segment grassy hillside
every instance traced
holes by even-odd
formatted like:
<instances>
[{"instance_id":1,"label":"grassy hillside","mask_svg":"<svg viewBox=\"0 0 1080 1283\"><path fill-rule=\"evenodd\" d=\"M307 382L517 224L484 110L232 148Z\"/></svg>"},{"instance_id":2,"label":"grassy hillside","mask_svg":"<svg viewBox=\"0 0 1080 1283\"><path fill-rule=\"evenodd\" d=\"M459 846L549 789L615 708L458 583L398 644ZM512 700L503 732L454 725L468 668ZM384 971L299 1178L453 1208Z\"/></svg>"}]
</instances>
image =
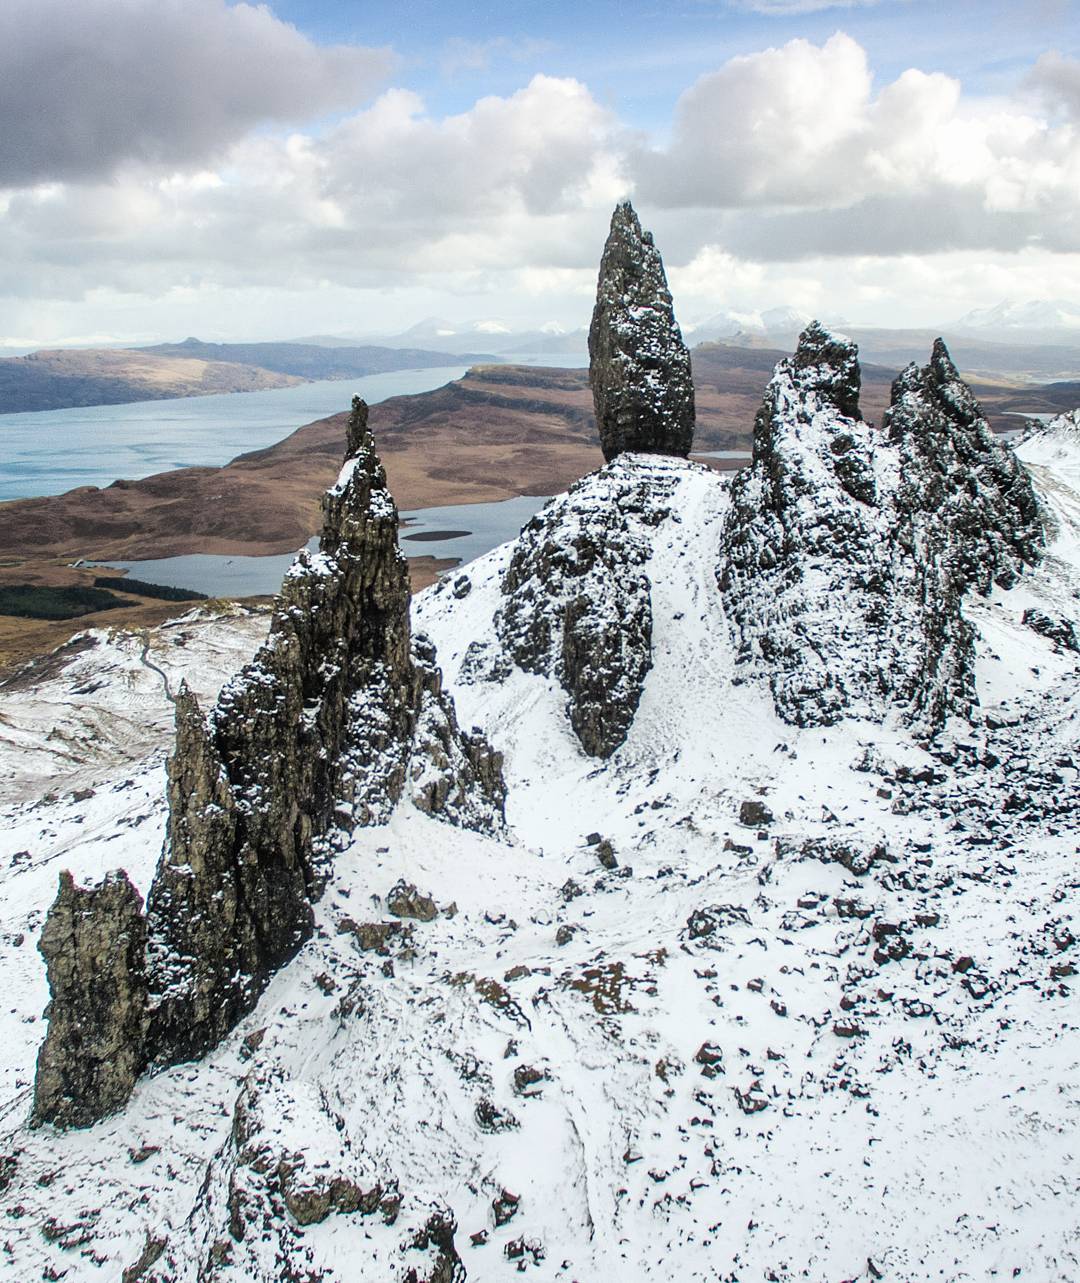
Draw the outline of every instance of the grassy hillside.
<instances>
[{"instance_id":1,"label":"grassy hillside","mask_svg":"<svg viewBox=\"0 0 1080 1283\"><path fill-rule=\"evenodd\" d=\"M296 376L243 363L231 363L203 357L152 354L136 350L72 349L39 351L26 356L0 359L0 413L46 410L285 387L303 381Z\"/></svg>"}]
</instances>

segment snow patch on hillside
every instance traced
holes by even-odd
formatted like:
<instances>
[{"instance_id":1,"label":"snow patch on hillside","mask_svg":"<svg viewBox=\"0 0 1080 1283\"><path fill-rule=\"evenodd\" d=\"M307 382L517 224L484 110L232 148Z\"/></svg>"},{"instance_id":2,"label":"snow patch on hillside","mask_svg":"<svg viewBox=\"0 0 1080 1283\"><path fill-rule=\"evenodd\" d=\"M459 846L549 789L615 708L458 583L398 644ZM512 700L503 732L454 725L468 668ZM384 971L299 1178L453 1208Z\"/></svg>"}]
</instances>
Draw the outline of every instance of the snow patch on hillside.
<instances>
[{"instance_id":1,"label":"snow patch on hillside","mask_svg":"<svg viewBox=\"0 0 1080 1283\"><path fill-rule=\"evenodd\" d=\"M23 1127L46 993L34 941L62 866L86 880L120 865L145 889L163 836L168 699L131 638L100 638L94 653L0 698L5 767L34 762L3 806L0 953L9 998L0 1014L7 1188L0 1279L108 1280L156 1250L145 1280L394 1279L429 1276L449 1230L470 1280L499 1280L520 1269L539 1280L981 1279L1014 1275L1064 1283L1080 1270L1075 1211L1080 1084L1075 991L1080 675L1076 658L1021 622L1028 605L1080 615L1067 585L1078 570L1078 453L1038 465L1039 493L1058 518L1051 556L1016 588L972 602L980 710L927 744L900 726L849 718L831 727L799 729L779 721L765 680L737 680L733 632L714 580L728 482L694 465L662 462L673 485L647 561L654 656L628 738L605 763L585 755L566 718L566 694L554 677L521 671L503 650L495 624L509 544L415 600L415 625L433 638L463 726L477 725L506 756L508 838L501 840L440 826L404 802L385 826L360 830L336 861L313 939L272 983L254 1012L213 1055L142 1081L128 1110L85 1133ZM209 696L258 640L251 619L197 627L162 667ZM57 759L49 732L91 662L107 684L66 715L65 743L83 743L84 760ZM395 917L400 882L432 897L433 919ZM595 835L609 840L617 866L603 864ZM170 632L160 631L149 652L160 661Z\"/></svg>"}]
</instances>

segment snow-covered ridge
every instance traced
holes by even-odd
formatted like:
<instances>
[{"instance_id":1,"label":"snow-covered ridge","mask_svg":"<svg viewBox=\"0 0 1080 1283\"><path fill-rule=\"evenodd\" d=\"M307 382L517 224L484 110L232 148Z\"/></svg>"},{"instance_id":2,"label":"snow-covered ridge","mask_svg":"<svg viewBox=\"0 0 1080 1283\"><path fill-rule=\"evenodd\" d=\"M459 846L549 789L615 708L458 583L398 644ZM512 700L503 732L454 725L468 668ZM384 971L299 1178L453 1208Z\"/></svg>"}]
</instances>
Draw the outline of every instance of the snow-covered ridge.
<instances>
[{"instance_id":1,"label":"snow-covered ridge","mask_svg":"<svg viewBox=\"0 0 1080 1283\"><path fill-rule=\"evenodd\" d=\"M534 530L417 598L412 624L432 638L462 725L476 725L504 755L508 832L489 836L439 825L405 800L384 825L358 830L334 859L312 936L236 1031L206 1058L141 1080L127 1109L81 1134L23 1127L45 992L33 938L62 864L89 878L119 864L145 889L163 829L164 691L137 672L140 716L161 735L124 771L87 741L52 800L9 803L0 840L4 912L0 951L11 998L4 1011L7 1220L0 1278L116 1279L125 1268L151 1283L501 1279L520 1269L539 1280L971 1279L1022 1275L1062 1283L1077 1276L1075 1135L1080 1077L1075 1008L1077 784L1080 672L1075 652L1022 622L1027 611L1080 620L1078 453L1035 466L1038 499L1055 517L1045 557L1012 585L965 597L977 705L932 739L854 708L834 724L801 727L782 720L767 678L736 663L740 637L715 578L733 498L725 477L674 458L623 457L551 503ZM525 671L506 638L507 574L524 550L561 539L566 600L583 525L596 526L602 503L645 488L651 500L628 518L648 588L650 659L626 736L603 761L583 751L557 668ZM110 676L94 703L124 708L129 695L111 673L129 642L100 637L94 659L76 653L0 704L0 719L23 703L22 740L48 744L49 712L97 665ZM200 626L183 649L200 690L212 691L244 647ZM70 711L66 740L80 743L79 710Z\"/></svg>"},{"instance_id":2,"label":"snow-covered ridge","mask_svg":"<svg viewBox=\"0 0 1080 1283\"><path fill-rule=\"evenodd\" d=\"M974 636L964 613L965 595L988 592L994 583L1007 587L1042 555L1043 520L1027 475L1008 449L997 441L939 339L926 366L911 365L898 377L881 431L860 419L860 373L855 345L815 324L805 330L793 357L780 361L755 423L753 464L736 477L717 570L726 601L740 635L739 661L748 675L769 680L779 715L796 725L829 724L852 712L878 720L894 714L932 735L950 714L966 712L973 700Z\"/></svg>"}]
</instances>

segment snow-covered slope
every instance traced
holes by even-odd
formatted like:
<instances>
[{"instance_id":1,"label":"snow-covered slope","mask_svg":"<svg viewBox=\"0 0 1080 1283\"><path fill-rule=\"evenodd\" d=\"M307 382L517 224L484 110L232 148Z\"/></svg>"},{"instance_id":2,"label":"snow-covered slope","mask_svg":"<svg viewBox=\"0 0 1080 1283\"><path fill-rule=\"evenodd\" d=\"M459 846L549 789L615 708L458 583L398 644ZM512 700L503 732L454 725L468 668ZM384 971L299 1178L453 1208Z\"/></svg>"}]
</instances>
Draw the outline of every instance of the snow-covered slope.
<instances>
[{"instance_id":1,"label":"snow-covered slope","mask_svg":"<svg viewBox=\"0 0 1080 1283\"><path fill-rule=\"evenodd\" d=\"M35 939L62 867L87 880L121 865L144 893L162 843L170 702L156 666L208 697L257 645L266 619L190 617L145 639L97 634L0 693L6 790L0 839L3 1117L1 1279L224 1281L498 1280L520 1270L539 1280L1074 1280L1080 1270L1076 1207L1080 1064L1075 997L1079 657L1022 623L1025 610L1080 617L1080 450L1058 442L1032 469L1058 529L1041 569L964 607L976 631L978 712L927 743L894 719L798 729L779 720L767 682L735 670L735 635L716 585L717 551L730 500L725 479L684 460L624 455L578 488L578 507L644 484L666 495L647 548L652 654L628 737L606 761L586 756L571 726L559 679L515 667L499 638L508 544L416 599L413 625L432 636L463 727L476 724L505 755L508 837L487 837L439 824L403 801L387 825L357 831L316 910L317 931L237 1030L206 1059L142 1079L127 1110L84 1132L25 1127L46 989Z\"/></svg>"}]
</instances>

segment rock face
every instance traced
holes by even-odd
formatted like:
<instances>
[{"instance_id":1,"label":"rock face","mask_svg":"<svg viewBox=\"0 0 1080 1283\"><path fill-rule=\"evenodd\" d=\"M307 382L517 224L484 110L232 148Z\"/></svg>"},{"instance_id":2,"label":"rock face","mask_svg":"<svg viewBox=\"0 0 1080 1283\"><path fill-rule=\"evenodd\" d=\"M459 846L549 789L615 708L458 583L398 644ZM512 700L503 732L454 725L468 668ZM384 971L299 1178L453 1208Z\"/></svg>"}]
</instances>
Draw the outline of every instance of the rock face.
<instances>
[{"instance_id":1,"label":"rock face","mask_svg":"<svg viewBox=\"0 0 1080 1283\"><path fill-rule=\"evenodd\" d=\"M883 427L890 443L900 450L900 476L895 505L916 539L919 524L938 527L956 555L955 573L960 592L972 587L985 595L995 583L1006 589L1014 585L1024 566L1038 561L1044 541L1043 523L1028 474L1013 452L996 441L975 397L959 375L942 340L936 340L928 366L909 365L895 383Z\"/></svg>"},{"instance_id":2,"label":"rock face","mask_svg":"<svg viewBox=\"0 0 1080 1283\"><path fill-rule=\"evenodd\" d=\"M76 887L70 873L62 873L58 894L48 914L38 946L46 961L51 996L48 1035L39 1052L35 1082L33 1116L36 1122L49 1121L65 1127L84 1127L126 1104L142 1066L142 1047L146 1027L145 928L141 898L124 873L113 873L92 890Z\"/></svg>"},{"instance_id":3,"label":"rock face","mask_svg":"<svg viewBox=\"0 0 1080 1283\"><path fill-rule=\"evenodd\" d=\"M577 483L567 494L550 502L523 530L502 583L506 604L495 622L503 645L516 664L529 672L555 676L569 697L566 713L585 752L606 759L624 742L640 701L644 679L651 666L652 617L651 586L646 567L651 551L650 531L669 515L673 462L627 455Z\"/></svg>"},{"instance_id":4,"label":"rock face","mask_svg":"<svg viewBox=\"0 0 1080 1283\"><path fill-rule=\"evenodd\" d=\"M1037 561L1043 535L1037 504L1027 474L1007 449L995 441L975 401L939 340L927 367L910 366L897 381L881 433L860 419L857 348L814 323L802 335L795 355L779 364L755 423L753 465L734 480L718 579L740 638L739 662L769 678L778 715L798 726L831 724L850 712L880 720L890 708L899 708L907 720L933 730L952 712L966 712L974 699L972 631L961 610L964 593L1013 583L1024 565Z\"/></svg>"},{"instance_id":5,"label":"rock face","mask_svg":"<svg viewBox=\"0 0 1080 1283\"><path fill-rule=\"evenodd\" d=\"M692 446L695 412L690 358L675 317L661 257L650 233L644 232L629 201L616 206L601 261L596 301L589 334L590 379L603 452L608 463L623 451L630 451L687 456Z\"/></svg>"},{"instance_id":6,"label":"rock face","mask_svg":"<svg viewBox=\"0 0 1080 1283\"><path fill-rule=\"evenodd\" d=\"M146 1053L148 1062L169 1063L196 1057L215 1044L249 1008L268 976L311 931L312 913L302 873L297 866L278 865L276 882L271 882L269 862L250 850L247 859L236 860L243 822L227 772L193 695L182 685L176 703L176 747L167 767L170 816L167 846L148 896L149 964L154 1000Z\"/></svg>"},{"instance_id":7,"label":"rock face","mask_svg":"<svg viewBox=\"0 0 1080 1283\"><path fill-rule=\"evenodd\" d=\"M500 758L480 735L462 735L430 642L410 637L408 571L397 544L397 513L367 426L367 406L356 397L350 422L346 463L324 502L325 523L317 553L301 553L285 578L266 642L249 665L225 686L207 723L186 686L176 698L177 747L168 765L169 826L166 847L149 892L145 924L135 908L131 950L103 957L117 975L128 965L128 989L149 991L142 1016L123 1021L127 1093L141 1068L192 1059L212 1048L253 1006L274 972L291 959L313 931L312 901L321 893L334 855L356 826L383 822L406 793L427 813L480 830L500 829L505 795ZM95 1004L100 949L66 979L73 954L58 925L48 938L57 960L49 1038L50 1058L64 1059L58 1031ZM54 910L59 924L70 918L64 895L88 896L80 921L87 941L117 914L111 882L92 892L62 891ZM92 1121L102 1113L91 1093L71 1113L55 1109L44 1086L39 1117L60 1123ZM118 1087L111 1108L127 1098Z\"/></svg>"}]
</instances>

